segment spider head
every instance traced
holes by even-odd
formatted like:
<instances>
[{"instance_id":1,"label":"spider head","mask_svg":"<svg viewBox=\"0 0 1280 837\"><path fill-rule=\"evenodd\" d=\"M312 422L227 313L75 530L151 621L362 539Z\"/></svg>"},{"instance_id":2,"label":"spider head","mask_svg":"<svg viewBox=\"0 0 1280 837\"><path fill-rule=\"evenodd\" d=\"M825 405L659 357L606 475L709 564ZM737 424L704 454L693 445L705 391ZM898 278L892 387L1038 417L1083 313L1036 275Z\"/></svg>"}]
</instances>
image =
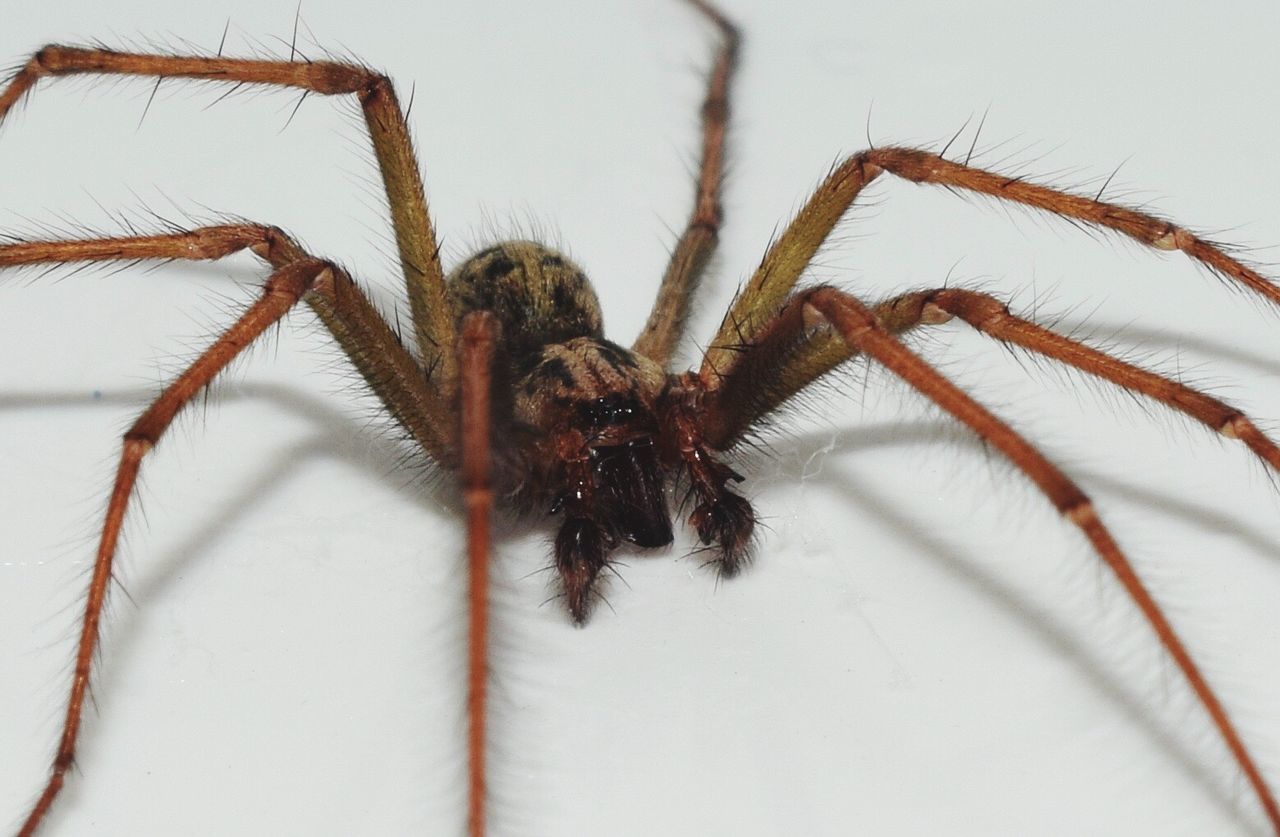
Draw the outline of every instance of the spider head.
<instances>
[{"instance_id":1,"label":"spider head","mask_svg":"<svg viewBox=\"0 0 1280 837\"><path fill-rule=\"evenodd\" d=\"M547 463L554 511L563 511L568 519L591 519L603 532L608 546L622 539L646 548L667 545L672 539L670 516L666 505L664 472L659 454L659 427L654 405L665 383L665 373L653 362L600 338L580 338L543 347L532 368L516 388L515 411L518 421L537 428L553 461Z\"/></svg>"},{"instance_id":2,"label":"spider head","mask_svg":"<svg viewBox=\"0 0 1280 837\"><path fill-rule=\"evenodd\" d=\"M655 406L666 383L665 373L653 362L601 338L585 337L542 347L515 389L514 413L518 422L535 430L545 490L553 512L564 515L555 546L557 568L564 582L569 609L578 623L586 620L594 580L619 542L627 541L643 548L663 547L674 539L666 499L665 470L660 453L660 427Z\"/></svg>"}]
</instances>

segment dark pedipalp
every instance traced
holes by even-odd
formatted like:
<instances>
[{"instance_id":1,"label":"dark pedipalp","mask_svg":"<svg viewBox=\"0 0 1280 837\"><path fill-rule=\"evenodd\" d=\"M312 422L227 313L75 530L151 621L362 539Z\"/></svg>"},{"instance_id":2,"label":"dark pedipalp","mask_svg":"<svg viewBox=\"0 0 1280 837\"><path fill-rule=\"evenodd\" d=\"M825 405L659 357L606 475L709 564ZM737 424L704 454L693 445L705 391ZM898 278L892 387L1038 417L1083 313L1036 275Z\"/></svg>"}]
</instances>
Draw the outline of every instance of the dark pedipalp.
<instances>
[{"instance_id":1,"label":"dark pedipalp","mask_svg":"<svg viewBox=\"0 0 1280 837\"><path fill-rule=\"evenodd\" d=\"M715 549L720 555L714 562L721 576L734 576L749 561L757 517L749 501L729 488L727 484L742 482L744 478L727 464L717 460L704 439L697 417L700 408L698 388L681 385L673 388L666 393L664 422L670 429L669 443L682 463L689 482L690 491L697 504L689 518L702 544Z\"/></svg>"},{"instance_id":2,"label":"dark pedipalp","mask_svg":"<svg viewBox=\"0 0 1280 837\"><path fill-rule=\"evenodd\" d=\"M606 564L608 555L616 545L616 538L598 521L588 517L568 517L560 528L555 543L555 563L563 584L568 609L575 622L580 625L585 623L591 607L591 594L597 577Z\"/></svg>"}]
</instances>

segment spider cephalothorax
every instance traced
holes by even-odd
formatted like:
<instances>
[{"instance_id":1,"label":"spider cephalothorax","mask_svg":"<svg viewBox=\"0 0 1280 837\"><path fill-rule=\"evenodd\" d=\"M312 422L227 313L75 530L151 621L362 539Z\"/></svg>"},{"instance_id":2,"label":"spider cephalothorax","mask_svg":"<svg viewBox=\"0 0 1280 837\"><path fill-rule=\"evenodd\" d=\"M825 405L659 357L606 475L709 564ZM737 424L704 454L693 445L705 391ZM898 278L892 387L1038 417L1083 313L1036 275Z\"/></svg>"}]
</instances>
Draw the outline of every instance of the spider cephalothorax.
<instances>
[{"instance_id":1,"label":"spider cephalothorax","mask_svg":"<svg viewBox=\"0 0 1280 837\"><path fill-rule=\"evenodd\" d=\"M459 322L475 312L486 312L495 318L497 331L492 371L496 393L511 394L492 403L496 483L518 509L547 509L563 518L555 542L555 563L562 579L567 606L576 622L584 622L589 612L593 586L613 550L625 541L645 549L666 546L674 539L666 494L671 475L685 473L698 502L690 519L703 543L719 549L721 570L731 575L743 561L755 519L747 502L724 487L727 480L741 478L713 458L696 425L698 387L684 376L669 375L650 358L605 339L597 296L583 271L564 255L533 241L506 241L480 251L449 273L448 288Z\"/></svg>"}]
</instances>

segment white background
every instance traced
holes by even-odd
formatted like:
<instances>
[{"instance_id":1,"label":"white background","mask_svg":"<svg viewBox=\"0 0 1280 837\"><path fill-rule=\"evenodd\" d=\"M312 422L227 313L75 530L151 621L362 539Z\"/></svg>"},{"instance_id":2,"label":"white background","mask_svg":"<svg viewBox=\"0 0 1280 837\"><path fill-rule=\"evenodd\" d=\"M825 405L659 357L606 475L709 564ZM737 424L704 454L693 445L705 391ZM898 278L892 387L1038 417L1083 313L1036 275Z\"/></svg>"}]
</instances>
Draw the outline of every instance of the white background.
<instances>
[{"instance_id":1,"label":"white background","mask_svg":"<svg viewBox=\"0 0 1280 837\"><path fill-rule=\"evenodd\" d=\"M576 631L550 596L547 531L506 528L497 553L491 811L495 834L1265 834L1258 807L1147 630L1079 538L1026 483L883 375L858 373L748 465L748 490L767 522L752 571L718 587L682 533L669 553L630 557L589 626ZM460 834L464 799L462 522L449 490L417 486L394 439L369 427L370 408L304 311L222 383L209 409L188 413L144 466L142 515L133 515L118 575L133 598L112 594L107 644L75 774L47 823L46 834ZM975 159L1093 192L1123 162L1105 194L1143 203L1276 261L1280 230L1277 80L1280 18L1272 3L971 2L956 4L730 2L746 38L736 95L726 234L693 331L704 341L771 236L836 157L875 142L939 143L973 117L950 155L963 158L978 119L989 108ZM595 277L613 339L629 343L645 318L673 233L688 212L698 99L713 32L677 2L306 2L302 13L317 42L387 69L408 101L432 206L451 263L494 232L550 229ZM249 299L261 272L243 257L212 265L14 277L0 285L0 831L15 826L38 790L57 735L89 562L122 430L171 372ZM1179 418L1011 356L953 324L920 343L930 357L1014 422L1085 485L1217 686L1275 785L1280 784L1280 532L1275 489L1248 453ZM218 87L165 83L139 128L151 82L46 82L0 132L0 229L48 224L119 229L101 207L182 218L222 210L285 226L319 253L343 260L390 305L398 284L364 137L351 104L310 97L285 129L296 93L239 94L209 109ZM1183 258L883 178L812 273L870 298L950 280L1015 294L1015 310L1066 317L1272 421L1280 416L1277 314L1206 278ZM44 2L5 18L0 54L16 61L45 41L146 39L214 48L229 17L228 53L287 52L294 2L105 2Z\"/></svg>"}]
</instances>

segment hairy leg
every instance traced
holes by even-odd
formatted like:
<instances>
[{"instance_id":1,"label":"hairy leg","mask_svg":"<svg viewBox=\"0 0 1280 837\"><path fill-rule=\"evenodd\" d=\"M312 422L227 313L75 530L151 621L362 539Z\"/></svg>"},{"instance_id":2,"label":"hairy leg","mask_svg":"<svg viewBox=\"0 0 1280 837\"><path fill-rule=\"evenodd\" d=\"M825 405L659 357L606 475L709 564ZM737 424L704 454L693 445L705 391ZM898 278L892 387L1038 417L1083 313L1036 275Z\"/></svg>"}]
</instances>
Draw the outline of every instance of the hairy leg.
<instances>
[{"instance_id":1,"label":"hairy leg","mask_svg":"<svg viewBox=\"0 0 1280 837\"><path fill-rule=\"evenodd\" d=\"M773 243L755 273L738 294L703 359L699 375L707 389L715 389L732 368L743 346L751 344L791 293L800 276L832 230L868 182L887 171L911 182L936 184L950 189L968 191L1033 207L1077 223L1117 232L1158 250L1180 250L1208 268L1280 306L1280 287L1214 244L1165 219L1093 198L1079 196L947 160L934 153L900 147L866 150L847 159L832 170L784 232Z\"/></svg>"},{"instance_id":2,"label":"hairy leg","mask_svg":"<svg viewBox=\"0 0 1280 837\"><path fill-rule=\"evenodd\" d=\"M0 90L0 121L43 78L90 74L192 79L245 85L250 84L291 87L323 95L354 94L359 98L384 183L408 291L418 348L423 364L437 371L442 384L450 394L455 381L454 330L453 314L444 294L444 279L418 166L405 120L390 79L362 66L326 61L277 61L140 54L101 49L50 45L36 52ZM447 426L447 413L430 416L437 425Z\"/></svg>"},{"instance_id":3,"label":"hairy leg","mask_svg":"<svg viewBox=\"0 0 1280 837\"><path fill-rule=\"evenodd\" d=\"M879 323L889 332L899 334L921 326L943 324L956 316L979 331L1003 342L1061 362L1182 413L1219 434L1243 443L1268 466L1280 473L1280 448L1239 409L1196 389L1137 366L1011 313L1005 303L990 294L955 287L907 293L871 308ZM708 398L708 443L721 450L734 446L753 425L801 390L858 353L833 329L816 327L812 316L806 319L804 293L791 298L776 318L759 335L757 341Z\"/></svg>"},{"instance_id":4,"label":"hairy leg","mask_svg":"<svg viewBox=\"0 0 1280 837\"><path fill-rule=\"evenodd\" d=\"M333 266L320 281L314 283L304 298L329 329L350 360L393 415L433 459L447 466L454 462L454 425L449 421L442 422L436 417L448 414L448 401L428 370L424 371L406 350L395 333L346 273ZM276 269L311 256L281 230L271 226L237 223L166 234L65 241L29 241L0 246L0 269L28 265L85 262L129 262L147 260L214 260L248 249Z\"/></svg>"},{"instance_id":5,"label":"hairy leg","mask_svg":"<svg viewBox=\"0 0 1280 837\"><path fill-rule=\"evenodd\" d=\"M688 0L692 5L720 28L722 43L716 56L701 111L702 131L701 159L696 187L693 212L670 257L652 313L631 349L648 357L665 368L669 368L673 353L683 331L695 287L716 246L723 213L719 195L723 175L725 138L729 112L729 85L736 63L740 37L736 27L714 6L703 0Z\"/></svg>"},{"instance_id":6,"label":"hairy leg","mask_svg":"<svg viewBox=\"0 0 1280 837\"><path fill-rule=\"evenodd\" d=\"M1280 472L1280 448L1269 438L1240 410L1207 394L1168 378L1136 366L1010 313L1006 304L989 294L956 288L946 288L903 295L876 307L875 312L889 330L899 332L925 324L940 323L957 316L979 331L1001 341L1062 362L1135 393L1146 396L1184 414L1223 436L1240 441L1272 469Z\"/></svg>"},{"instance_id":7,"label":"hairy leg","mask_svg":"<svg viewBox=\"0 0 1280 837\"><path fill-rule=\"evenodd\" d=\"M1102 560L1111 568L1193 690L1252 787L1273 828L1280 834L1280 807L1226 711L1169 622L1095 512L1088 497L1032 445L899 342L890 329L944 320L951 310L968 314L1008 340L1017 335L1031 349L1065 361L1071 356L1080 362L1073 365L1158 398L1151 390L1163 389L1163 401L1211 425L1221 409L1222 425L1248 441L1246 431L1261 436L1245 416L1206 396L1121 363L1067 341L1009 316L1007 322L984 302L983 295L944 291L943 304L929 309L920 297L909 304L906 296L873 311L851 296L829 287L802 291L789 300L775 321L764 326L763 339L743 351L743 359L731 375L721 380L722 390L708 394L705 425L722 433L733 421L725 417L745 405L725 401L719 393L742 393L735 382L753 380L758 384L769 374L769 355L787 346L801 346L816 334L814 359L831 350L826 341L837 338L845 344L844 354L865 353L972 430L983 440L1000 451L1042 491L1066 519L1080 528ZM1270 463L1277 448L1263 436L1259 447L1249 446ZM905 313L914 305L919 306L916 314Z\"/></svg>"},{"instance_id":8,"label":"hairy leg","mask_svg":"<svg viewBox=\"0 0 1280 837\"><path fill-rule=\"evenodd\" d=\"M71 690L60 741L47 784L19 832L21 837L33 835L64 783L66 773L74 762L77 739L99 633L101 615L112 573L112 566L119 534L143 457L153 448L181 408L263 332L279 321L330 268L326 262L305 258L274 271L265 284L261 297L208 349L166 389L123 435L123 448L106 513L90 583L78 644Z\"/></svg>"},{"instance_id":9,"label":"hairy leg","mask_svg":"<svg viewBox=\"0 0 1280 837\"><path fill-rule=\"evenodd\" d=\"M72 764L118 536L143 456L153 447L179 410L264 330L280 320L300 299L309 302L378 396L428 453L446 463L451 460L453 427L441 428L435 425L426 406L440 395L392 330L348 276L332 264L309 256L290 238L274 227L249 224L227 224L178 233L71 241L30 241L0 246L0 268L39 264L167 259L204 260L222 258L247 248L275 268L260 297L221 338L161 394L125 435L124 448L102 530L76 656L75 672L62 734L49 779L19 834L32 835L54 801Z\"/></svg>"}]
</instances>

